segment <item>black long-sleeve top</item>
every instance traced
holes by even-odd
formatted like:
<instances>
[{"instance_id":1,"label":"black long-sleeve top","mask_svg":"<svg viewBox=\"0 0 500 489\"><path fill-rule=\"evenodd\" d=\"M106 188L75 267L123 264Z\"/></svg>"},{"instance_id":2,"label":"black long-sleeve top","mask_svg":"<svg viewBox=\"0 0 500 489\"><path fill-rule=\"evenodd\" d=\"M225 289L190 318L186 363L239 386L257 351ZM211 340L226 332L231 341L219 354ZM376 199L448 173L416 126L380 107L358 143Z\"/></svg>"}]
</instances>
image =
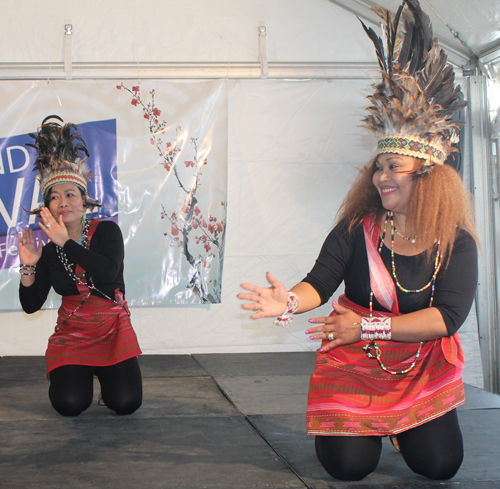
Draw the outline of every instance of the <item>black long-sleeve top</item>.
<instances>
[{"instance_id":1,"label":"black long-sleeve top","mask_svg":"<svg viewBox=\"0 0 500 489\"><path fill-rule=\"evenodd\" d=\"M95 287L114 300L114 290L119 289L125 296L125 286L123 277L124 263L124 245L121 231L117 224L111 221L101 221L97 226L90 242L90 249L86 249L71 239L66 242L63 248L70 263L74 264L73 271L79 264L86 272L87 284L90 276ZM43 247L41 257L36 266L35 282L31 286L27 287L20 285L20 299L24 312L33 313L42 308L52 285L57 293L63 296L79 295L76 284L66 270L57 255L55 243L50 242ZM103 297L98 291L92 289L92 295Z\"/></svg>"},{"instance_id":2,"label":"black long-sleeve top","mask_svg":"<svg viewBox=\"0 0 500 489\"><path fill-rule=\"evenodd\" d=\"M345 285L345 293L348 299L365 308L369 308L370 284L368 261L363 226L359 225L349 232L347 224L339 223L330 233L324 243L318 258L313 268L303 281L313 286L320 296L322 304L329 299L343 281ZM447 268L439 271L436 279L433 306L440 310L450 336L454 334L464 322L470 310L475 294L477 283L477 248L474 240L468 232L461 230L457 235ZM427 263L425 253L413 256L395 255L395 265L398 281L404 288L413 290L420 289L428 283L434 271L434 263ZM430 307L431 287L419 293L406 293L396 287L400 313L409 313ZM391 251L384 245L381 251L381 258L392 277ZM373 302L373 310L387 311L374 297Z\"/></svg>"}]
</instances>

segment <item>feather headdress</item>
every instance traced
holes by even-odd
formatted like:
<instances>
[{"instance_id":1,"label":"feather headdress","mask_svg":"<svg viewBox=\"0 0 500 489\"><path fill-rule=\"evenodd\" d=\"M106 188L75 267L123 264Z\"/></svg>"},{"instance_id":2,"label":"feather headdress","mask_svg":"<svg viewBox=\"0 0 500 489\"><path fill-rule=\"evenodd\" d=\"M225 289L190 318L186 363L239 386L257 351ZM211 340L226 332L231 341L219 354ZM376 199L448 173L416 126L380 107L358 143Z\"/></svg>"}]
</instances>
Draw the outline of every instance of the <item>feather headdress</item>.
<instances>
[{"instance_id":1,"label":"feather headdress","mask_svg":"<svg viewBox=\"0 0 500 489\"><path fill-rule=\"evenodd\" d=\"M382 75L382 82L374 86L374 93L368 97L371 103L368 109L369 115L364 118L365 127L378 136L377 154L396 153L426 159L426 165L443 164L450 152L457 150L452 147L452 142L457 142L461 121L451 120L452 114L468 105L461 98L461 88L454 85L455 79L453 68L447 64L447 56L432 34L432 25L429 17L421 8L418 0L405 0L395 15L379 5L371 8L382 19L386 42L386 49L383 41L374 31L361 22L366 32L374 44Z\"/></svg>"},{"instance_id":2,"label":"feather headdress","mask_svg":"<svg viewBox=\"0 0 500 489\"><path fill-rule=\"evenodd\" d=\"M38 155L35 161L33 171L38 171L38 179L42 193L42 198L45 199L53 186L62 183L71 183L75 184L84 191L88 208L100 206L99 202L88 197L87 184L90 179L90 173L87 165L81 157L80 151L87 157L89 156L85 141L77 132L76 126L71 123L65 123L59 116L51 115L44 119L36 134L28 134L35 140L33 144L26 145L36 149ZM47 122L51 119L56 119L65 125L58 124L60 122ZM32 212L38 213L43 202Z\"/></svg>"}]
</instances>

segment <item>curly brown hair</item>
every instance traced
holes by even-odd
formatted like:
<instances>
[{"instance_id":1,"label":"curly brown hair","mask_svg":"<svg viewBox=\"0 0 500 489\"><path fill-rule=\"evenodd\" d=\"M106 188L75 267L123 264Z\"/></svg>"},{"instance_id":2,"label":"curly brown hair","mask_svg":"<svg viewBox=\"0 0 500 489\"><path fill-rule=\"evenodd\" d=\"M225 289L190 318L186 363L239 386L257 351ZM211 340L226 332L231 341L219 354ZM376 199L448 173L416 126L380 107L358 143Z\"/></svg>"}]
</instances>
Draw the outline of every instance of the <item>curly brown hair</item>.
<instances>
[{"instance_id":1,"label":"curly brown hair","mask_svg":"<svg viewBox=\"0 0 500 489\"><path fill-rule=\"evenodd\" d=\"M459 174L449 165L434 165L433 167L423 166L424 160L414 158L415 164L413 176L417 180L411 195L406 220L406 233L413 236L418 236L419 244L426 250L429 260L433 252L435 243L439 238L444 258L444 265L446 266L458 232L462 229L466 231L478 242L473 217L473 209L469 193L465 188ZM380 221L387 211L383 207L379 193L372 181L377 165L377 158L373 158L366 166L361 169L359 174L340 207L337 216L337 221L349 221L349 231L366 217L371 217Z\"/></svg>"}]
</instances>

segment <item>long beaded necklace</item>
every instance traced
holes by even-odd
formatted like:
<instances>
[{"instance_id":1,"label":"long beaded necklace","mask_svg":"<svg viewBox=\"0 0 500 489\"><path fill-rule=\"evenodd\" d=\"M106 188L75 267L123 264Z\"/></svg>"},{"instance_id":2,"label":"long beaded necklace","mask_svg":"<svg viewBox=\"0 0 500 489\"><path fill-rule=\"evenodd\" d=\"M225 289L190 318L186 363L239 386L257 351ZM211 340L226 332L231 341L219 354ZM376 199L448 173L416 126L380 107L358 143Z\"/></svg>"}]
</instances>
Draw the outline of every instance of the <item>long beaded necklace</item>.
<instances>
[{"instance_id":1,"label":"long beaded necklace","mask_svg":"<svg viewBox=\"0 0 500 489\"><path fill-rule=\"evenodd\" d=\"M435 281L442 264L441 257L440 242L438 239L436 256L434 264L434 272L429 282L422 288L413 290L404 288L399 282L397 278L396 271L395 263L394 244L394 218L393 213L391 210L388 214L390 218L391 226L391 262L392 274L396 283L397 287L404 292L409 293L417 293L421 292L431 286L431 297L430 308L432 304L434 292ZM384 231L382 241L385 237L386 229L384 227Z\"/></svg>"},{"instance_id":2,"label":"long beaded necklace","mask_svg":"<svg viewBox=\"0 0 500 489\"><path fill-rule=\"evenodd\" d=\"M390 219L391 225L391 263L392 273L397 287L404 292L409 293L419 293L431 286L431 295L429 307L432 307L436 277L442 265L442 255L440 249L440 242L439 240L434 265L434 272L428 284L421 288L413 290L402 287L397 278L396 273L394 249L394 217L392 211L388 211L385 219L383 232L379 243L378 252L380 253L386 236L388 219ZM424 342L421 341L414 360L409 367L401 371L394 371L389 369L382 363L381 358L382 353L378 344L373 340L362 349L366 352L368 358L376 358L381 368L386 372L392 375L403 375L409 372L414 368L421 353ZM373 291L370 291L369 308L370 319L372 318L373 310Z\"/></svg>"},{"instance_id":3,"label":"long beaded necklace","mask_svg":"<svg viewBox=\"0 0 500 489\"><path fill-rule=\"evenodd\" d=\"M85 298L80 303L57 328L59 328L85 303L90 296L93 289L98 292L107 299L123 307L130 318L130 312L125 305L119 303L95 287L91 278L89 275L87 282L81 280L76 274L73 268L74 264L70 263L64 250L64 249L56 245L56 249L59 259L72 280L79 285L86 286L88 287L89 291ZM77 243L86 248L87 248L88 238L88 233L90 225L90 221L85 218L83 225L83 230Z\"/></svg>"}]
</instances>

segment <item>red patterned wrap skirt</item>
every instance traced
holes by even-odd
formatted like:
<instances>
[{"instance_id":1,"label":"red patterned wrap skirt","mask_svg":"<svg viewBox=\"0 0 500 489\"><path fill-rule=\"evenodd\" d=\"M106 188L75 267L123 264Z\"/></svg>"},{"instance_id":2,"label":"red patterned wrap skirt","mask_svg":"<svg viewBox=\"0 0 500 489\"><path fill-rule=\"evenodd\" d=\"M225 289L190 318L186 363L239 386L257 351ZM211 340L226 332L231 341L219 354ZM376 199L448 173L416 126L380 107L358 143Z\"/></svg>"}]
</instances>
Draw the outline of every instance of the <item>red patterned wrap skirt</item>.
<instances>
[{"instance_id":1,"label":"red patterned wrap skirt","mask_svg":"<svg viewBox=\"0 0 500 489\"><path fill-rule=\"evenodd\" d=\"M393 375L381 369L376 358L368 358L363 348L370 342L363 341L335 348L325 353L318 352L315 369L310 381L307 415L307 433L313 435L371 436L396 434L425 423L452 410L465 402L462 378L464 359L459 335L425 342L414 368L404 375ZM381 362L392 371L401 371L409 367L415 360L420 344L376 340L382 353ZM355 304L343 295L338 302L363 316L368 316L369 311ZM373 315L388 316L392 315L373 311Z\"/></svg>"},{"instance_id":2,"label":"red patterned wrap skirt","mask_svg":"<svg viewBox=\"0 0 500 489\"><path fill-rule=\"evenodd\" d=\"M54 333L50 336L46 353L47 365L47 376L52 369L65 365L109 366L142 354L126 308L109 300L91 296L78 308L82 300L80 295L63 297L58 313L57 325Z\"/></svg>"}]
</instances>

